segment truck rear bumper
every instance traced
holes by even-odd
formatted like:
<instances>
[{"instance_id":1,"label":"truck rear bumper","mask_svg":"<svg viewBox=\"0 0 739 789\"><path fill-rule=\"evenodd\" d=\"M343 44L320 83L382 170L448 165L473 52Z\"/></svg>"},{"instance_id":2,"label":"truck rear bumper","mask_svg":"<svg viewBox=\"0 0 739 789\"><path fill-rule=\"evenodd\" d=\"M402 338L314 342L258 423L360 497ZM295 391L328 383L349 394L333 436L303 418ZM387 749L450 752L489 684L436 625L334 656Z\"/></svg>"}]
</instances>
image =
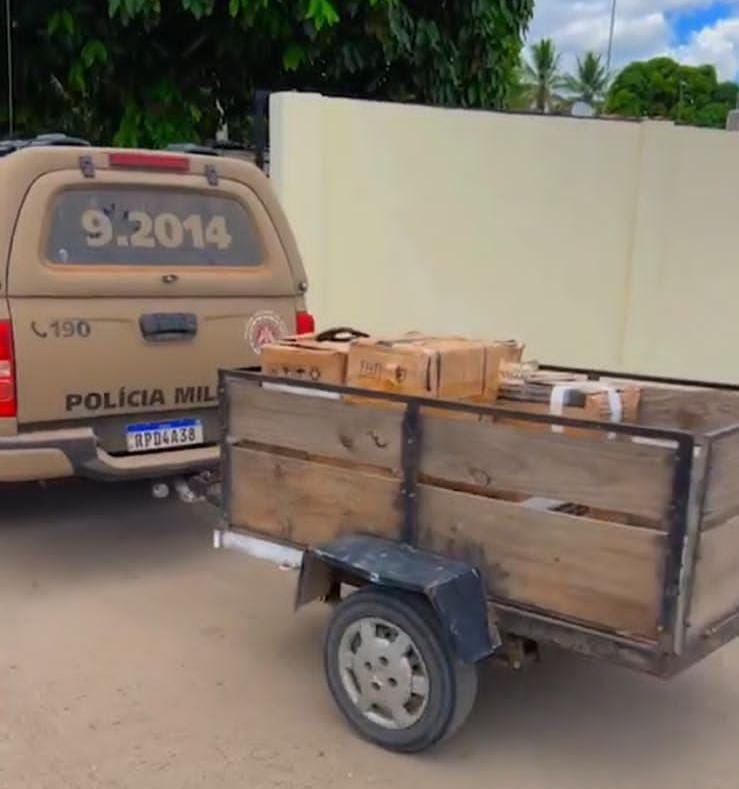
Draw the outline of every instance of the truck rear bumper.
<instances>
[{"instance_id":1,"label":"truck rear bumper","mask_svg":"<svg viewBox=\"0 0 739 789\"><path fill-rule=\"evenodd\" d=\"M124 456L112 456L99 446L94 433L91 429L70 429L55 431L48 431L10 437L0 437L0 482L15 482L54 479L75 476L104 480L119 480L168 476L215 467L219 458L219 446L198 447L171 451Z\"/></svg>"}]
</instances>

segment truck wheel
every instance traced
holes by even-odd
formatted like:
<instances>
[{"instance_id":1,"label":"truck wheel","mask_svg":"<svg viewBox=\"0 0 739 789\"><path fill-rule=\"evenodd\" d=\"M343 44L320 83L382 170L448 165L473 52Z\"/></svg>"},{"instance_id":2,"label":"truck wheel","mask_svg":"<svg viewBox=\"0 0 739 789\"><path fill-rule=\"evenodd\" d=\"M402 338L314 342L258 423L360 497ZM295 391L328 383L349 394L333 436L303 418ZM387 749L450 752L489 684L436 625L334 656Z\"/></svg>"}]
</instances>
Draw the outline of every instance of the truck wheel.
<instances>
[{"instance_id":1,"label":"truck wheel","mask_svg":"<svg viewBox=\"0 0 739 789\"><path fill-rule=\"evenodd\" d=\"M326 633L324 656L328 685L339 708L348 721L362 736L387 749L403 752L421 751L450 736L464 723L473 706L477 690L477 666L458 661L442 632L437 615L425 599L418 595L395 590L367 587L347 597L336 609Z\"/></svg>"}]
</instances>

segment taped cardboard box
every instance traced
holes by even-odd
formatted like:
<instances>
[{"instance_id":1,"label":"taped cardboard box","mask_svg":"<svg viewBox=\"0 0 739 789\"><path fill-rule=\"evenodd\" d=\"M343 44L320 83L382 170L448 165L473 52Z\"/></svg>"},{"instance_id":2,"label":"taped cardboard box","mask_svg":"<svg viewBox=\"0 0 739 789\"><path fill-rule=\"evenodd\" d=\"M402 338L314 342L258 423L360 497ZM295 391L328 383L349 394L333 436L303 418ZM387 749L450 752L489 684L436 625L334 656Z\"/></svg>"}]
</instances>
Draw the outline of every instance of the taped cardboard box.
<instances>
[{"instance_id":1,"label":"taped cardboard box","mask_svg":"<svg viewBox=\"0 0 739 789\"><path fill-rule=\"evenodd\" d=\"M485 345L481 342L456 338L443 338L412 334L397 338L385 339L369 338L356 340L350 347L347 371L347 385L360 388L432 398L453 399L482 396L485 384Z\"/></svg>"},{"instance_id":2,"label":"taped cardboard box","mask_svg":"<svg viewBox=\"0 0 739 789\"><path fill-rule=\"evenodd\" d=\"M633 384L603 383L570 377L555 373L527 373L527 377L518 379L507 378L502 381L498 405L517 411L568 417L585 420L618 423L637 423L641 391L640 386ZM592 438L604 437L613 435L582 428L560 426L496 416L495 421L524 427Z\"/></svg>"},{"instance_id":3,"label":"taped cardboard box","mask_svg":"<svg viewBox=\"0 0 739 789\"><path fill-rule=\"evenodd\" d=\"M459 337L439 337L411 333L398 338L373 338L357 341L350 350L347 375L347 385L371 390L442 399L480 401L484 389L485 357L484 344ZM346 400L355 404L394 410L404 410L405 404L360 396L348 396ZM478 414L443 409L423 408L424 415L479 422Z\"/></svg>"},{"instance_id":4,"label":"taped cardboard box","mask_svg":"<svg viewBox=\"0 0 739 789\"><path fill-rule=\"evenodd\" d=\"M349 342L327 341L319 341L315 335L300 335L284 338L277 342L264 345L261 349L262 372L267 375L286 378L291 380L308 381L340 385L345 383Z\"/></svg>"},{"instance_id":5,"label":"taped cardboard box","mask_svg":"<svg viewBox=\"0 0 739 789\"><path fill-rule=\"evenodd\" d=\"M482 401L493 404L498 398L503 371L508 366L520 363L525 345L515 340L506 340L504 341L493 341L485 343L485 377Z\"/></svg>"},{"instance_id":6,"label":"taped cardboard box","mask_svg":"<svg viewBox=\"0 0 739 789\"><path fill-rule=\"evenodd\" d=\"M503 367L507 364L519 363L525 346L516 340L506 340L502 341L484 341L485 352L484 359L484 366L483 389L482 393L456 399L474 404L485 405L492 405L496 402L499 392ZM455 411L427 408L427 412L433 415L442 415L446 418L479 421L485 421L485 416Z\"/></svg>"}]
</instances>

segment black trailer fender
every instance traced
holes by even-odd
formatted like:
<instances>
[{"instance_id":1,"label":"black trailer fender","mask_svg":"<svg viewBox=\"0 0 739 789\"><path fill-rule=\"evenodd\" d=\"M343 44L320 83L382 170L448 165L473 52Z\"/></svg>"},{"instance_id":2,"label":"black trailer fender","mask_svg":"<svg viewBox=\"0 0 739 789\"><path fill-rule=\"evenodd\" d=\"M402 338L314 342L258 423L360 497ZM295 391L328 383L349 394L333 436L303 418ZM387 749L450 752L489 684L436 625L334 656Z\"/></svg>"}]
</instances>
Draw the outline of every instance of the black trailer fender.
<instances>
[{"instance_id":1,"label":"black trailer fender","mask_svg":"<svg viewBox=\"0 0 739 789\"><path fill-rule=\"evenodd\" d=\"M339 582L367 583L414 592L425 596L438 616L457 657L464 662L473 663L485 658L501 645L501 638L496 626L489 621L485 587L478 570L465 562L454 560L404 544L370 536L347 536L323 545L306 549L303 556L296 598L296 608L316 599L329 597Z\"/></svg>"}]
</instances>

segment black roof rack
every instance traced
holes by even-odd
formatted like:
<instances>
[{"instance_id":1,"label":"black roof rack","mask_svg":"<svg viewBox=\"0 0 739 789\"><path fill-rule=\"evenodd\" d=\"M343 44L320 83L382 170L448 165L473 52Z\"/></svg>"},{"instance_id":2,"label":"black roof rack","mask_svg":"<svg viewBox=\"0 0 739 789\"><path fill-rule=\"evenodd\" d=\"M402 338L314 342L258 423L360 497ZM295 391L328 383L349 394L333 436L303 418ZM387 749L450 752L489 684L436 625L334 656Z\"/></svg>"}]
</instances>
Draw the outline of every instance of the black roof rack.
<instances>
[{"instance_id":1,"label":"black roof rack","mask_svg":"<svg viewBox=\"0 0 739 789\"><path fill-rule=\"evenodd\" d=\"M46 134L41 134L30 140L28 144L30 147L41 146L61 146L88 147L92 144L90 142L81 138L67 136L65 133L50 133Z\"/></svg>"},{"instance_id":2,"label":"black roof rack","mask_svg":"<svg viewBox=\"0 0 739 789\"><path fill-rule=\"evenodd\" d=\"M253 146L230 140L214 140L207 143L215 149L226 150L242 150L246 151L253 150Z\"/></svg>"},{"instance_id":3,"label":"black roof rack","mask_svg":"<svg viewBox=\"0 0 739 789\"><path fill-rule=\"evenodd\" d=\"M212 156L219 156L218 151L213 147L209 145L203 145L195 143L174 143L166 145L166 150L174 152L179 152L188 154Z\"/></svg>"},{"instance_id":4,"label":"black roof rack","mask_svg":"<svg viewBox=\"0 0 739 789\"><path fill-rule=\"evenodd\" d=\"M6 140L0 141L0 158L14 152L20 148L27 146L27 141L14 139L15 140Z\"/></svg>"},{"instance_id":5,"label":"black roof rack","mask_svg":"<svg viewBox=\"0 0 739 789\"><path fill-rule=\"evenodd\" d=\"M21 149L31 147L57 146L90 147L90 142L81 138L67 136L66 134L60 133L46 133L27 139L16 139L0 141L0 158Z\"/></svg>"}]
</instances>

